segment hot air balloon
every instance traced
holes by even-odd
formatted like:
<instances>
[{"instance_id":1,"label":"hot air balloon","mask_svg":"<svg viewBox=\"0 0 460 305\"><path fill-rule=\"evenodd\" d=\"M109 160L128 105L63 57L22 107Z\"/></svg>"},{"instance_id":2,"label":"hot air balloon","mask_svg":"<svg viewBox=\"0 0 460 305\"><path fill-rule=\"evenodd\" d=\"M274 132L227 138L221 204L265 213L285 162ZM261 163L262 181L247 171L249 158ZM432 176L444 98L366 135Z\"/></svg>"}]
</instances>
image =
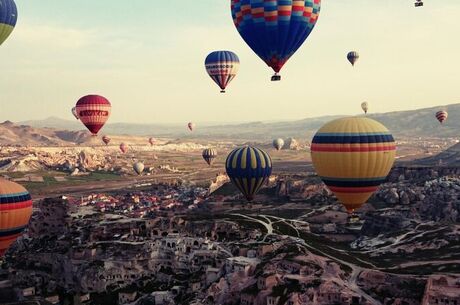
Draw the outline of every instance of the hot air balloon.
<instances>
[{"instance_id":1,"label":"hot air balloon","mask_svg":"<svg viewBox=\"0 0 460 305\"><path fill-rule=\"evenodd\" d=\"M284 140L280 138L273 140L273 146L277 151L278 149L278 151L282 149L284 145Z\"/></svg>"},{"instance_id":2,"label":"hot air balloon","mask_svg":"<svg viewBox=\"0 0 460 305\"><path fill-rule=\"evenodd\" d=\"M18 15L16 4L13 0L0 0L0 46L7 39L12 32L16 24Z\"/></svg>"},{"instance_id":3,"label":"hot air balloon","mask_svg":"<svg viewBox=\"0 0 460 305\"><path fill-rule=\"evenodd\" d=\"M362 110L366 113L364 114L367 114L369 107L368 103L367 102L363 102L361 105Z\"/></svg>"},{"instance_id":4,"label":"hot air balloon","mask_svg":"<svg viewBox=\"0 0 460 305\"><path fill-rule=\"evenodd\" d=\"M0 178L0 257L4 257L3 256L10 246L23 232L29 222L32 212L32 202L31 197L27 190L20 185L16 183Z\"/></svg>"},{"instance_id":5,"label":"hot air balloon","mask_svg":"<svg viewBox=\"0 0 460 305\"><path fill-rule=\"evenodd\" d=\"M135 172L139 175L141 175L144 170L144 164L141 162L136 162L133 164L133 168Z\"/></svg>"},{"instance_id":6,"label":"hot air balloon","mask_svg":"<svg viewBox=\"0 0 460 305\"><path fill-rule=\"evenodd\" d=\"M111 109L111 105L109 101L105 98L101 96L97 95L88 95L79 99L76 105L77 114L79 118L82 122L95 137L99 131L104 125L108 119L110 115Z\"/></svg>"},{"instance_id":7,"label":"hot air balloon","mask_svg":"<svg viewBox=\"0 0 460 305\"><path fill-rule=\"evenodd\" d=\"M448 116L448 115L447 111L438 111L435 116L436 116L436 118L442 125L443 123L443 122L447 120Z\"/></svg>"},{"instance_id":8,"label":"hot air balloon","mask_svg":"<svg viewBox=\"0 0 460 305\"><path fill-rule=\"evenodd\" d=\"M312 31L318 19L321 5L321 0L300 0L296 1L288 0L272 0L268 1L252 0L231 0L231 10L234 23L238 31L244 40L255 53L270 67L276 72L271 81L277 81L282 78L278 75L283 66L304 42L308 37Z\"/></svg>"},{"instance_id":9,"label":"hot air balloon","mask_svg":"<svg viewBox=\"0 0 460 305\"><path fill-rule=\"evenodd\" d=\"M125 143L121 143L119 147L120 150L123 154L127 152L128 151L128 147Z\"/></svg>"},{"instance_id":10,"label":"hot air balloon","mask_svg":"<svg viewBox=\"0 0 460 305\"><path fill-rule=\"evenodd\" d=\"M216 51L209 54L205 60L205 64L206 70L215 83L221 88L221 93L225 93L225 90L227 86L235 77L239 69L240 62L238 56L234 53L230 51Z\"/></svg>"},{"instance_id":11,"label":"hot air balloon","mask_svg":"<svg viewBox=\"0 0 460 305\"><path fill-rule=\"evenodd\" d=\"M193 130L195 127L195 123L191 122L189 122L188 125L189 130L192 131L193 131Z\"/></svg>"},{"instance_id":12,"label":"hot air balloon","mask_svg":"<svg viewBox=\"0 0 460 305\"><path fill-rule=\"evenodd\" d=\"M393 137L385 126L374 120L364 117L349 117L335 120L324 125L314 136L311 147L311 155L314 167L323 181L345 207L350 214L356 209L360 208L385 180L394 163L396 147Z\"/></svg>"},{"instance_id":13,"label":"hot air balloon","mask_svg":"<svg viewBox=\"0 0 460 305\"><path fill-rule=\"evenodd\" d=\"M110 137L109 137L106 135L105 134L102 138L102 141L107 145L109 144L111 140Z\"/></svg>"},{"instance_id":14,"label":"hot air balloon","mask_svg":"<svg viewBox=\"0 0 460 305\"><path fill-rule=\"evenodd\" d=\"M202 155L203 159L211 166L217 156L217 150L209 148L203 150Z\"/></svg>"},{"instance_id":15,"label":"hot air balloon","mask_svg":"<svg viewBox=\"0 0 460 305\"><path fill-rule=\"evenodd\" d=\"M156 140L155 138L151 137L150 136L149 141L150 145L153 146L155 144Z\"/></svg>"},{"instance_id":16,"label":"hot air balloon","mask_svg":"<svg viewBox=\"0 0 460 305\"><path fill-rule=\"evenodd\" d=\"M358 60L359 58L359 53L355 51L352 51L348 53L347 56L348 61L352 64L353 67Z\"/></svg>"},{"instance_id":17,"label":"hot air balloon","mask_svg":"<svg viewBox=\"0 0 460 305\"><path fill-rule=\"evenodd\" d=\"M78 114L76 108L77 107L72 107L71 111L74 117L78 120L79 120Z\"/></svg>"},{"instance_id":18,"label":"hot air balloon","mask_svg":"<svg viewBox=\"0 0 460 305\"><path fill-rule=\"evenodd\" d=\"M245 147L238 148L232 151L228 156L226 162L226 171L233 184L241 191L248 201L252 201L261 187L271 174L272 170L272 162L270 156L265 152L259 148L248 146L243 146Z\"/></svg>"}]
</instances>

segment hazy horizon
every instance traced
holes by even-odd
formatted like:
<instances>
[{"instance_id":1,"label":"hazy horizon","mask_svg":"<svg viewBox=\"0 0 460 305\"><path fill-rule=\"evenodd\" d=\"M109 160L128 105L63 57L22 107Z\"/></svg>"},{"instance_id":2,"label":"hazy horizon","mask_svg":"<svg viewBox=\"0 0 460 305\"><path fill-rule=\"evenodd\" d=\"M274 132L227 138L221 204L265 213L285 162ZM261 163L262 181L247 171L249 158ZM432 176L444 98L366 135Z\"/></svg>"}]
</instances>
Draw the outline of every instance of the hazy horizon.
<instances>
[{"instance_id":1,"label":"hazy horizon","mask_svg":"<svg viewBox=\"0 0 460 305\"><path fill-rule=\"evenodd\" d=\"M220 123L239 123L259 121L286 121L330 115L346 115L359 114L361 101L369 101L371 112L386 112L422 108L455 103L459 96L457 92L460 61L457 55L460 44L453 39L460 29L456 17L460 12L460 2L452 0L437 2L426 0L423 8L415 9L411 0L324 2L317 26L308 40L283 69L281 83L269 82L272 72L247 46L236 31L230 15L229 1L204 0L192 3L172 1L158 4L145 0L132 1L129 5L106 0L93 1L83 0L76 3L64 3L48 0L38 2L19 0L17 4L19 13L18 24L10 37L2 46L0 51L4 60L0 62L2 89L0 95L0 120L22 121L42 119L52 116L72 120L70 109L79 97L91 93L103 94L113 103L113 113L108 123L173 124L190 121ZM209 51L227 49L237 52L241 60L241 70L225 95L220 94L218 89L205 72L203 61ZM360 51L361 59L353 69L346 59L346 53L351 50Z\"/></svg>"}]
</instances>

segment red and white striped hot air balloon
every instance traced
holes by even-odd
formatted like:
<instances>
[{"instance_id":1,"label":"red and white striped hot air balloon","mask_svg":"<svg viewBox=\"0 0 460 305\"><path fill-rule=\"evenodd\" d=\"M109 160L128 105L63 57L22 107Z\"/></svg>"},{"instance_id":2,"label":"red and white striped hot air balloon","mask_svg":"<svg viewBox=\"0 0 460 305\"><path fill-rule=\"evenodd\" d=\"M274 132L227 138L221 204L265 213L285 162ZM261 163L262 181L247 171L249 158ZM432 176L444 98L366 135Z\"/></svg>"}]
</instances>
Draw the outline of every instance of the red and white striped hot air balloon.
<instances>
[{"instance_id":1,"label":"red and white striped hot air balloon","mask_svg":"<svg viewBox=\"0 0 460 305\"><path fill-rule=\"evenodd\" d=\"M128 151L128 147L125 143L121 143L119 147L121 152L124 154L125 153Z\"/></svg>"},{"instance_id":2,"label":"red and white striped hot air balloon","mask_svg":"<svg viewBox=\"0 0 460 305\"><path fill-rule=\"evenodd\" d=\"M105 98L101 96L97 95L88 95L79 99L76 105L76 110L78 117L82 122L95 137L99 131L104 125L107 121L111 113L111 105L109 101Z\"/></svg>"},{"instance_id":3,"label":"red and white striped hot air balloon","mask_svg":"<svg viewBox=\"0 0 460 305\"><path fill-rule=\"evenodd\" d=\"M445 111L441 110L443 111L438 111L435 116L436 116L436 118L442 125L443 123L443 122L447 120L448 116L448 115L447 111Z\"/></svg>"}]
</instances>

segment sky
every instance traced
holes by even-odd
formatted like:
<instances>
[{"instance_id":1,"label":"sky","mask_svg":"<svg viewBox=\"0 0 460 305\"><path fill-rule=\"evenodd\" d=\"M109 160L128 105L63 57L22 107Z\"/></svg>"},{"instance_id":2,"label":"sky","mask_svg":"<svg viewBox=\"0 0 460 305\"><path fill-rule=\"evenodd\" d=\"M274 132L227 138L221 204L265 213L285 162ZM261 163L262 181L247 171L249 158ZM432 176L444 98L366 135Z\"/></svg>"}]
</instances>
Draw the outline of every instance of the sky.
<instances>
[{"instance_id":1,"label":"sky","mask_svg":"<svg viewBox=\"0 0 460 305\"><path fill-rule=\"evenodd\" d=\"M112 103L113 111L109 122L154 123L279 121L338 114L360 114L360 103L368 100L371 112L385 112L459 103L460 55L460 0L424 0L425 7L415 8L412 0L323 0L319 21L307 41L282 69L282 82L270 82L272 71L250 49L241 38L233 24L230 12L230 0L167 1L137 0L122 1L116 0L17 0L19 19L14 32L0 48L0 120L20 121L54 116L72 120L70 109L82 95L96 93L107 97ZM204 69L204 59L210 51L226 49L236 52L242 61L239 73L225 94L221 94ZM360 52L360 60L353 69L346 59L346 53L352 50Z\"/></svg>"}]
</instances>

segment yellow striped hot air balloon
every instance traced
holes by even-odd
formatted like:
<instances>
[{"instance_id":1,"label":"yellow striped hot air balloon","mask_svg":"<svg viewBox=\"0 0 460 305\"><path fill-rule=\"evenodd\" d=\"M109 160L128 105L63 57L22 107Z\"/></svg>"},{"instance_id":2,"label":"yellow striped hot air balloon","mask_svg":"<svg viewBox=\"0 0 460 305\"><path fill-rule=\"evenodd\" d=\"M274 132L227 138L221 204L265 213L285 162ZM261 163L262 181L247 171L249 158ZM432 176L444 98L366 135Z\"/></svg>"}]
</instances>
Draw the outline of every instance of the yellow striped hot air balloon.
<instances>
[{"instance_id":1,"label":"yellow striped hot air balloon","mask_svg":"<svg viewBox=\"0 0 460 305\"><path fill-rule=\"evenodd\" d=\"M270 156L265 152L259 148L248 146L243 146L245 147L238 148L232 151L228 156L226 162L226 171L233 184L242 192L248 201L252 201L261 187L271 174L272 170L272 162Z\"/></svg>"},{"instance_id":2,"label":"yellow striped hot air balloon","mask_svg":"<svg viewBox=\"0 0 460 305\"><path fill-rule=\"evenodd\" d=\"M393 137L385 126L374 120L364 117L349 117L335 120L324 125L316 134L313 139L311 149L312 161L317 172L323 181L336 196L350 213L361 207L386 179L394 163L396 149Z\"/></svg>"},{"instance_id":3,"label":"yellow striped hot air balloon","mask_svg":"<svg viewBox=\"0 0 460 305\"><path fill-rule=\"evenodd\" d=\"M30 194L19 184L0 178L0 256L1 258L11 245L22 233L29 222L32 212L32 202Z\"/></svg>"}]
</instances>

